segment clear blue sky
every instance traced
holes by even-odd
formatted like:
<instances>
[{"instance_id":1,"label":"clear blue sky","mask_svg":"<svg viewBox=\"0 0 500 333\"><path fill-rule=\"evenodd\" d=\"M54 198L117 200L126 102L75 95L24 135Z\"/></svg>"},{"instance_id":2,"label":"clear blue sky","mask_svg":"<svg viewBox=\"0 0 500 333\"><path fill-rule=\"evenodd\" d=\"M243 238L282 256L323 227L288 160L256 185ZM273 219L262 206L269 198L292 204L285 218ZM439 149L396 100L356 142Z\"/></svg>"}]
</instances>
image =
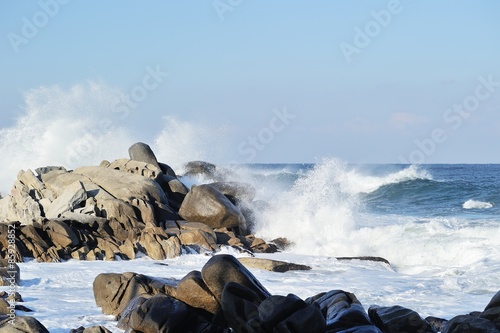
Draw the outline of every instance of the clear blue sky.
<instances>
[{"instance_id":1,"label":"clear blue sky","mask_svg":"<svg viewBox=\"0 0 500 333\"><path fill-rule=\"evenodd\" d=\"M88 87L89 81L109 90L117 89L127 95L145 83L156 86L123 119L118 119L116 113L106 116L128 133L123 137L152 143L165 126L165 115L183 124L194 123L202 127L199 140L226 147L227 160L245 162L313 162L322 157L336 157L352 163L396 163L405 160L419 163L500 162L500 10L500 1L427 0L375 1L334 1L253 0L187 1L46 0L34 1L0 0L0 124L3 141L7 136L11 145L17 144L12 138L23 124L18 121L44 100L27 105L26 97L36 88L48 88L44 98L50 99L55 84L60 86L62 99L74 86ZM148 69L169 73L157 86L148 77ZM275 117L284 110L295 117L284 120ZM38 130L35 140L46 140L47 132ZM4 150L2 160L10 158Z\"/></svg>"}]
</instances>

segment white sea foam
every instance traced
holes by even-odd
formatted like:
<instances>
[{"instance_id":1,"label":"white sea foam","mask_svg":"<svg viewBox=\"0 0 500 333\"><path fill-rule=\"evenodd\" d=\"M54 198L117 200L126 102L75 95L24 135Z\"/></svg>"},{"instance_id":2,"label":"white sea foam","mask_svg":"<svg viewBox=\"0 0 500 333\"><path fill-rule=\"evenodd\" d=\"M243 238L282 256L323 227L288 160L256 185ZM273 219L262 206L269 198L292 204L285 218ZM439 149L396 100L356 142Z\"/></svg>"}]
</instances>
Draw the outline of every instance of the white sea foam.
<instances>
[{"instance_id":1,"label":"white sea foam","mask_svg":"<svg viewBox=\"0 0 500 333\"><path fill-rule=\"evenodd\" d=\"M416 274L431 271L438 271L452 267L470 267L486 260L500 261L500 251L496 245L500 235L500 229L495 225L484 224L473 226L463 220L448 218L414 218L410 216L378 216L365 212L361 194L372 191L383 185L417 179L432 179L431 175L413 166L386 176L377 177L365 175L336 160L328 160L318 165L305 176L299 179L289 191L283 193L270 203L270 208L259 214L256 233L268 239L285 236L295 244L291 251L296 253L337 256L380 256L386 258L401 272Z\"/></svg>"},{"instance_id":2,"label":"white sea foam","mask_svg":"<svg viewBox=\"0 0 500 333\"><path fill-rule=\"evenodd\" d=\"M478 201L470 199L463 203L462 207L464 208L462 209L488 209L493 207L493 204L489 202L486 202Z\"/></svg>"}]
</instances>

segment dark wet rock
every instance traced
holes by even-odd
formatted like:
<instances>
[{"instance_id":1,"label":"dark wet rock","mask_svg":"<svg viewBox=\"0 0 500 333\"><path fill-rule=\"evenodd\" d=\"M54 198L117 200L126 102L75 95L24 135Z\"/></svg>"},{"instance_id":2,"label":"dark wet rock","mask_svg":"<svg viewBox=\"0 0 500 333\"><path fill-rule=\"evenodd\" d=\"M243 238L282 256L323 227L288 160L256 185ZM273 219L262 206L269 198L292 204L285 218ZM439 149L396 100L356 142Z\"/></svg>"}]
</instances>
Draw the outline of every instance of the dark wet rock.
<instances>
[{"instance_id":1,"label":"dark wet rock","mask_svg":"<svg viewBox=\"0 0 500 333\"><path fill-rule=\"evenodd\" d=\"M222 193L209 185L200 185L198 186L193 186L191 190L184 199L179 211L179 215L184 219L191 222L200 222L204 223L212 228L232 227L236 227L240 225L244 225L245 221L243 216L238 208L231 203Z\"/></svg>"},{"instance_id":2,"label":"dark wet rock","mask_svg":"<svg viewBox=\"0 0 500 333\"><path fill-rule=\"evenodd\" d=\"M327 329L333 331L349 330L359 326L368 326L373 325L362 305L354 294L340 290L333 290L328 292L316 295L305 300L306 303L311 304L315 304L318 306L326 321Z\"/></svg>"},{"instance_id":3,"label":"dark wet rock","mask_svg":"<svg viewBox=\"0 0 500 333\"><path fill-rule=\"evenodd\" d=\"M254 292L260 300L263 300L271 295L261 284L250 271L241 264L234 256L228 255L215 255L204 265L201 271L202 277L209 290L214 296L220 302L225 285L230 282L234 282L242 285L248 288Z\"/></svg>"},{"instance_id":4,"label":"dark wet rock","mask_svg":"<svg viewBox=\"0 0 500 333\"><path fill-rule=\"evenodd\" d=\"M441 332L444 326L448 321L448 320L441 318L430 316L429 316L424 319L426 320L433 329L433 330L437 332Z\"/></svg>"},{"instance_id":5,"label":"dark wet rock","mask_svg":"<svg viewBox=\"0 0 500 333\"><path fill-rule=\"evenodd\" d=\"M308 304L293 294L286 296L271 296L262 301L251 289L236 283L230 282L225 286L222 297L222 307L226 318L230 327L236 332L305 332L316 333L325 332L325 321L323 316L317 307Z\"/></svg>"},{"instance_id":6,"label":"dark wet rock","mask_svg":"<svg viewBox=\"0 0 500 333\"><path fill-rule=\"evenodd\" d=\"M485 308L483 312L478 316L482 318L488 319L496 323L500 330L500 291L498 291L493 297L489 303Z\"/></svg>"},{"instance_id":7,"label":"dark wet rock","mask_svg":"<svg viewBox=\"0 0 500 333\"><path fill-rule=\"evenodd\" d=\"M361 256L357 257L336 257L337 260L352 260L371 261L384 263L390 266L390 262L387 260L381 257L365 256Z\"/></svg>"},{"instance_id":8,"label":"dark wet rock","mask_svg":"<svg viewBox=\"0 0 500 333\"><path fill-rule=\"evenodd\" d=\"M207 333L224 332L220 329L215 329L211 322L212 316L208 313L198 309L193 308L186 304L165 294L157 294L152 297L148 298L139 297L132 301L125 310L118 324L119 328L132 332L150 333L191 332L205 332Z\"/></svg>"},{"instance_id":9,"label":"dark wet rock","mask_svg":"<svg viewBox=\"0 0 500 333\"><path fill-rule=\"evenodd\" d=\"M406 332L431 333L436 333L428 322L421 318L418 313L410 309L405 308L401 306L382 307L376 306L371 306L368 311L370 317L377 327L379 327L383 332L392 333Z\"/></svg>"},{"instance_id":10,"label":"dark wet rock","mask_svg":"<svg viewBox=\"0 0 500 333\"><path fill-rule=\"evenodd\" d=\"M444 326L441 333L499 333L500 329L494 322L487 319L471 315L459 315L449 320Z\"/></svg>"}]
</instances>

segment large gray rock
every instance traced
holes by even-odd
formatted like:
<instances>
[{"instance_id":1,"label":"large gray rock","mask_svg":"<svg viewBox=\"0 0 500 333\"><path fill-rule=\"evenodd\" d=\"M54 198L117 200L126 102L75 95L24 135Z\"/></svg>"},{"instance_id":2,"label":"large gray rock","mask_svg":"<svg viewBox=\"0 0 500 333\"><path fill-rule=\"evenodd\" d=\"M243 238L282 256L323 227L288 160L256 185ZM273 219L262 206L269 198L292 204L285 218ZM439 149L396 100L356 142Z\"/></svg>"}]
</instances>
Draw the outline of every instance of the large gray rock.
<instances>
[{"instance_id":1,"label":"large gray rock","mask_svg":"<svg viewBox=\"0 0 500 333\"><path fill-rule=\"evenodd\" d=\"M214 255L203 267L201 271L203 280L210 291L220 304L223 290L226 284L230 282L237 283L246 287L253 291L258 299L263 300L271 295L261 284L250 271L243 266L234 256L228 255Z\"/></svg>"},{"instance_id":2,"label":"large gray rock","mask_svg":"<svg viewBox=\"0 0 500 333\"><path fill-rule=\"evenodd\" d=\"M67 187L65 191L52 202L45 213L46 218L59 218L64 212L71 211L78 206L87 199L87 194L85 189L80 181L77 181Z\"/></svg>"},{"instance_id":3,"label":"large gray rock","mask_svg":"<svg viewBox=\"0 0 500 333\"><path fill-rule=\"evenodd\" d=\"M179 215L184 219L191 222L202 222L213 228L233 227L237 227L245 224L244 217L238 208L232 203L219 191L209 185L201 185L197 186L193 186L191 190L186 196L179 210Z\"/></svg>"},{"instance_id":4,"label":"large gray rock","mask_svg":"<svg viewBox=\"0 0 500 333\"><path fill-rule=\"evenodd\" d=\"M128 149L130 159L137 161L149 163L149 164L153 165L159 169L160 169L157 159L154 153L150 147L150 146L142 142L138 142L134 144Z\"/></svg>"},{"instance_id":5,"label":"large gray rock","mask_svg":"<svg viewBox=\"0 0 500 333\"><path fill-rule=\"evenodd\" d=\"M178 281L173 280L156 278L130 272L121 274L107 273L99 274L95 279L93 283L93 289L95 301L97 306L102 308L102 313L119 317L130 301L139 296L143 296L150 297L159 293L167 294L176 297L176 288Z\"/></svg>"},{"instance_id":6,"label":"large gray rock","mask_svg":"<svg viewBox=\"0 0 500 333\"><path fill-rule=\"evenodd\" d=\"M83 177L87 177L89 180L105 190L113 196L126 202L129 202L136 198L161 203L168 203L166 195L158 184L153 180L140 175L127 173L122 172L118 170L92 166L82 167L74 170L74 173Z\"/></svg>"}]
</instances>

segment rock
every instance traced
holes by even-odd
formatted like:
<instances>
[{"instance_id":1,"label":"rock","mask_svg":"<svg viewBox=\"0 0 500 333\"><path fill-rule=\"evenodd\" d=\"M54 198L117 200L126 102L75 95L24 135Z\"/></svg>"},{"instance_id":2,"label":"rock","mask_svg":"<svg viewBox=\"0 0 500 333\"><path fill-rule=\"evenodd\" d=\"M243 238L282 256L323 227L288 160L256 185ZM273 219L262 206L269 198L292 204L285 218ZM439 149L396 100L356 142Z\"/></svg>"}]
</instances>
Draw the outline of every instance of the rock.
<instances>
[{"instance_id":1,"label":"rock","mask_svg":"<svg viewBox=\"0 0 500 333\"><path fill-rule=\"evenodd\" d=\"M134 273L126 273L120 274L108 273L98 274L93 283L93 288L95 301L97 306L102 308L102 313L119 317L122 312L131 300L138 296L145 295L152 296L160 293L164 293L175 297L176 293L177 281L173 280L156 278Z\"/></svg>"},{"instance_id":2,"label":"rock","mask_svg":"<svg viewBox=\"0 0 500 333\"><path fill-rule=\"evenodd\" d=\"M251 201L255 198L256 192L255 188L251 185L247 183L235 182L216 182L208 184L213 187L229 198L230 200L234 198L245 201Z\"/></svg>"},{"instance_id":3,"label":"rock","mask_svg":"<svg viewBox=\"0 0 500 333\"><path fill-rule=\"evenodd\" d=\"M178 237L182 245L195 245L200 247L206 251L213 251L219 248L216 243L216 239L213 235L213 233L207 233L206 231L199 229L195 229L193 230L182 230Z\"/></svg>"},{"instance_id":4,"label":"rock","mask_svg":"<svg viewBox=\"0 0 500 333\"><path fill-rule=\"evenodd\" d=\"M136 198L148 201L162 203L167 203L167 198L159 185L154 180L135 174L126 173L116 170L92 166L82 167L74 170L74 174L86 177L92 182L105 190L115 198L128 202Z\"/></svg>"},{"instance_id":5,"label":"rock","mask_svg":"<svg viewBox=\"0 0 500 333\"><path fill-rule=\"evenodd\" d=\"M485 308L483 312L479 315L482 318L488 319L494 322L499 326L500 326L500 291L498 291L493 297Z\"/></svg>"},{"instance_id":6,"label":"rock","mask_svg":"<svg viewBox=\"0 0 500 333\"><path fill-rule=\"evenodd\" d=\"M26 316L16 316L11 324L11 318L7 316L0 316L0 332L3 333L49 333L49 331L36 319L32 317Z\"/></svg>"},{"instance_id":7,"label":"rock","mask_svg":"<svg viewBox=\"0 0 500 333\"><path fill-rule=\"evenodd\" d=\"M199 308L207 311L215 315L220 309L220 305L208 288L202 278L201 272L197 271L192 271L179 281L177 288L177 299L195 308Z\"/></svg>"},{"instance_id":8,"label":"rock","mask_svg":"<svg viewBox=\"0 0 500 333\"><path fill-rule=\"evenodd\" d=\"M6 259L0 259L0 286L4 286L19 285L20 279L20 270L19 266L15 263L11 263Z\"/></svg>"},{"instance_id":9,"label":"rock","mask_svg":"<svg viewBox=\"0 0 500 333\"><path fill-rule=\"evenodd\" d=\"M56 197L61 195L70 185L78 181L85 185L87 183L92 183L89 178L83 175L72 172L69 172L65 170L54 170L40 175L42 181L46 187L52 191Z\"/></svg>"},{"instance_id":10,"label":"rock","mask_svg":"<svg viewBox=\"0 0 500 333\"><path fill-rule=\"evenodd\" d=\"M3 219L10 221L18 221L24 224L31 224L34 222L39 221L42 215L42 211L40 205L30 194L29 188L18 180L16 180L11 191L10 199L2 199L2 210L7 212Z\"/></svg>"},{"instance_id":11,"label":"rock","mask_svg":"<svg viewBox=\"0 0 500 333\"><path fill-rule=\"evenodd\" d=\"M354 294L340 290L333 290L326 293L321 293L305 300L306 303L311 304L317 304L323 315L326 321L327 329L333 331L338 332L346 330L350 330L356 327L368 326L372 326L372 323L363 307Z\"/></svg>"},{"instance_id":12,"label":"rock","mask_svg":"<svg viewBox=\"0 0 500 333\"><path fill-rule=\"evenodd\" d=\"M487 319L471 315L460 315L451 319L445 324L443 328L442 333L476 333L474 332L483 333L496 333L500 332L500 330L495 324L495 323Z\"/></svg>"},{"instance_id":13,"label":"rock","mask_svg":"<svg viewBox=\"0 0 500 333\"><path fill-rule=\"evenodd\" d=\"M126 159L118 159L107 165L106 164L106 168L112 169L139 175L146 177L146 178L155 179L162 174L161 169L156 165L144 162L134 160Z\"/></svg>"},{"instance_id":14,"label":"rock","mask_svg":"<svg viewBox=\"0 0 500 333\"><path fill-rule=\"evenodd\" d=\"M181 253L180 243L178 238L174 236L169 237L164 230L158 227L148 227L143 230L138 242L142 249L151 259L156 260L161 260L169 258L173 258L179 256Z\"/></svg>"},{"instance_id":15,"label":"rock","mask_svg":"<svg viewBox=\"0 0 500 333\"><path fill-rule=\"evenodd\" d=\"M436 333L437 332L441 332L448 321L448 320L431 316L429 316L424 319L426 320Z\"/></svg>"},{"instance_id":16,"label":"rock","mask_svg":"<svg viewBox=\"0 0 500 333\"><path fill-rule=\"evenodd\" d=\"M169 201L169 205L174 208L178 210L182 203L189 190L180 180L175 177L163 174L158 177L157 181L161 186L163 190L167 195Z\"/></svg>"},{"instance_id":17,"label":"rock","mask_svg":"<svg viewBox=\"0 0 500 333\"><path fill-rule=\"evenodd\" d=\"M298 333L300 332L321 333L325 332L325 320L321 312L314 306L308 304L293 294L286 296L270 296L264 300L260 300L258 296L250 289L237 283L229 282L225 287L222 296L222 309L230 327L236 332L269 332Z\"/></svg>"},{"instance_id":18,"label":"rock","mask_svg":"<svg viewBox=\"0 0 500 333\"><path fill-rule=\"evenodd\" d=\"M311 267L304 265L296 264L282 261L260 258L256 258L244 257L238 259L245 267L271 271L276 272L286 272L292 270L311 270Z\"/></svg>"},{"instance_id":19,"label":"rock","mask_svg":"<svg viewBox=\"0 0 500 333\"><path fill-rule=\"evenodd\" d=\"M191 222L201 222L206 224L212 228L235 227L245 223L244 218L239 209L235 206L219 191L209 185L201 185L197 186L193 186L191 190L186 196L179 211L179 215L184 219Z\"/></svg>"},{"instance_id":20,"label":"rock","mask_svg":"<svg viewBox=\"0 0 500 333\"><path fill-rule=\"evenodd\" d=\"M390 266L391 265L389 261L384 258L380 257L366 256L361 256L359 257L336 257L337 260L355 260L368 261L381 262L386 264Z\"/></svg>"},{"instance_id":21,"label":"rock","mask_svg":"<svg viewBox=\"0 0 500 333\"><path fill-rule=\"evenodd\" d=\"M66 224L64 220L48 220L44 225L43 229L48 235L50 239L55 245L63 248L68 247L73 247L78 246L80 242L78 238L72 229Z\"/></svg>"},{"instance_id":22,"label":"rock","mask_svg":"<svg viewBox=\"0 0 500 333\"><path fill-rule=\"evenodd\" d=\"M412 310L399 306L383 307L375 306L371 306L368 311L370 319L374 322L376 326L384 332L390 333L409 332L419 332L423 333L426 332L433 333L435 332L428 322L421 318L419 314Z\"/></svg>"},{"instance_id":23,"label":"rock","mask_svg":"<svg viewBox=\"0 0 500 333\"><path fill-rule=\"evenodd\" d=\"M184 175L187 176L193 176L202 175L210 178L214 178L216 174L217 166L214 164L208 162L202 161L190 161L184 165L185 172Z\"/></svg>"},{"instance_id":24,"label":"rock","mask_svg":"<svg viewBox=\"0 0 500 333\"><path fill-rule=\"evenodd\" d=\"M150 146L142 142L137 142L132 145L128 150L129 156L131 160L139 161L151 164L160 169L157 159L155 155Z\"/></svg>"},{"instance_id":25,"label":"rock","mask_svg":"<svg viewBox=\"0 0 500 333\"><path fill-rule=\"evenodd\" d=\"M216 255L209 259L207 263L202 268L201 272L203 280L210 291L220 303L224 286L231 281L242 285L248 288L254 292L260 300L263 300L271 295L260 283L251 272L247 269L233 256L224 254L222 255Z\"/></svg>"},{"instance_id":26,"label":"rock","mask_svg":"<svg viewBox=\"0 0 500 333\"><path fill-rule=\"evenodd\" d=\"M40 176L48 173L54 171L58 171L67 172L66 168L65 168L62 166L47 166L43 167L40 167L35 169L35 172Z\"/></svg>"},{"instance_id":27,"label":"rock","mask_svg":"<svg viewBox=\"0 0 500 333\"><path fill-rule=\"evenodd\" d=\"M87 194L85 189L80 181L77 181L67 187L65 191L52 202L45 213L46 218L57 218L67 211L71 211L78 206L87 199Z\"/></svg>"},{"instance_id":28,"label":"rock","mask_svg":"<svg viewBox=\"0 0 500 333\"><path fill-rule=\"evenodd\" d=\"M134 300L124 312L123 316L118 323L118 327L128 332L155 333L184 332L223 332L220 330L211 330L211 317L207 313L203 313L199 310L193 308L188 305L165 294L158 294L150 298L141 298Z\"/></svg>"},{"instance_id":29,"label":"rock","mask_svg":"<svg viewBox=\"0 0 500 333\"><path fill-rule=\"evenodd\" d=\"M82 326L83 327L78 327L80 328L70 330L70 333L112 333L108 329L102 326L94 326L86 328Z\"/></svg>"}]
</instances>

